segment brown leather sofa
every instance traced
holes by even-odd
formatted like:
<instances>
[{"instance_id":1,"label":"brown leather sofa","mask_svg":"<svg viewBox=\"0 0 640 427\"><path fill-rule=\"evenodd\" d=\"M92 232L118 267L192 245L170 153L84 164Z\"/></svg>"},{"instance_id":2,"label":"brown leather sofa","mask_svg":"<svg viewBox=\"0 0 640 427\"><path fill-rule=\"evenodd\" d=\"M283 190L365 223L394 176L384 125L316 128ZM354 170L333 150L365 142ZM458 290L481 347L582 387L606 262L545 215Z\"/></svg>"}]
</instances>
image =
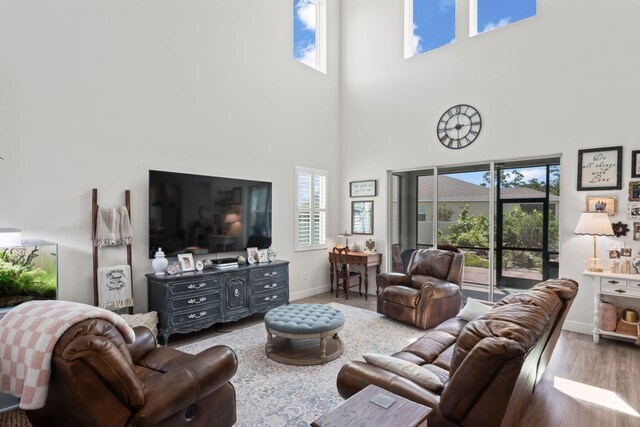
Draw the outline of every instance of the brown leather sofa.
<instances>
[{"instance_id":1,"label":"brown leather sofa","mask_svg":"<svg viewBox=\"0 0 640 427\"><path fill-rule=\"evenodd\" d=\"M367 363L355 361L343 366L337 377L338 392L347 399L371 383L434 409L428 420L429 427L473 426L478 427L516 426L549 362L568 311L578 291L578 283L568 280L550 280L538 284L528 291L507 296L493 306L489 312L469 322L456 317L446 321L393 356L422 366L438 376L444 384L440 390L430 391L408 379Z\"/></svg>"},{"instance_id":2,"label":"brown leather sofa","mask_svg":"<svg viewBox=\"0 0 640 427\"><path fill-rule=\"evenodd\" d=\"M413 252L407 268L406 274L394 273L382 273L377 278L378 294L377 311L391 318L425 329L433 327L454 316L459 312L462 297L460 288L463 278L464 254L435 249L421 249Z\"/></svg>"},{"instance_id":3,"label":"brown leather sofa","mask_svg":"<svg viewBox=\"0 0 640 427\"><path fill-rule=\"evenodd\" d=\"M55 346L52 358L52 374L45 408L26 412L33 426L81 426L85 427L120 426L232 426L236 420L235 389L229 381L237 371L237 359L235 353L226 346L213 347L193 356L168 347L156 348L156 340L147 328L137 326L135 343L127 345L119 331L111 323L104 320L94 319L79 322L65 332Z\"/></svg>"}]
</instances>

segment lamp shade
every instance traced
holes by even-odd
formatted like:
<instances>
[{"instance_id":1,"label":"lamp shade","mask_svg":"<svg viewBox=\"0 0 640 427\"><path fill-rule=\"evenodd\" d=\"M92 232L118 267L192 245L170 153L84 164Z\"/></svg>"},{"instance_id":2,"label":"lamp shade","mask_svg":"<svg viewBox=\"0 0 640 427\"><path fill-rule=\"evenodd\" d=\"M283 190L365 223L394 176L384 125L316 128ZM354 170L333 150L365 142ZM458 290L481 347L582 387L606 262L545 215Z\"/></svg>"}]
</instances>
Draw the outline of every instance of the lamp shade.
<instances>
[{"instance_id":1,"label":"lamp shade","mask_svg":"<svg viewBox=\"0 0 640 427\"><path fill-rule=\"evenodd\" d=\"M607 213L586 212L581 214L580 218L576 227L574 233L579 235L602 236L612 236L614 235L612 226Z\"/></svg>"}]
</instances>

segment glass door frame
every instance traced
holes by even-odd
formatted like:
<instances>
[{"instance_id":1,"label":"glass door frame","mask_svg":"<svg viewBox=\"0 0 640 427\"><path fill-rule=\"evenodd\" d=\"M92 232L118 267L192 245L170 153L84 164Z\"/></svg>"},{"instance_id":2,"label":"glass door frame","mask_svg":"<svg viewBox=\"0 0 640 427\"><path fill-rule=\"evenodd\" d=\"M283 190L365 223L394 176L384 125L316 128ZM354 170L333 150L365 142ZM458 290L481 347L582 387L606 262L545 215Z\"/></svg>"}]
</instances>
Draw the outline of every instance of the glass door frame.
<instances>
[{"instance_id":1,"label":"glass door frame","mask_svg":"<svg viewBox=\"0 0 640 427\"><path fill-rule=\"evenodd\" d=\"M480 165L489 165L489 240L489 249L488 253L489 263L489 274L488 301L493 301L495 290L499 289L498 284L499 277L497 269L502 267L502 259L497 257L498 249L502 257L502 250L522 250L522 248L512 248L506 247L498 248L497 235L502 232L502 221L497 221L497 215L502 215L502 208L501 203L543 203L543 249L534 248L529 250L543 253L543 281L550 276L550 255L559 255L559 251L549 251L550 193L551 166L561 167L561 154L541 157L515 160L491 161L448 166L435 166L415 169L388 171L388 192L389 196L388 221L388 253L391 254L391 230L393 226L391 197L393 184L392 175L402 172L431 172L422 174L433 176L433 200L432 205L433 231L433 248L438 246L438 207L439 203L438 186L438 177L447 174L441 171L454 168L463 173L466 166L471 169ZM500 184L496 178L506 162L511 163L516 161L529 163L531 165L513 166L514 169L539 166L546 166L546 198L517 198L500 200ZM417 175L416 180L416 222L417 218ZM391 259L387 257L388 269L391 265ZM418 243L418 236L416 235L416 244ZM503 238L500 234L500 243ZM500 226L498 231L498 222Z\"/></svg>"}]
</instances>

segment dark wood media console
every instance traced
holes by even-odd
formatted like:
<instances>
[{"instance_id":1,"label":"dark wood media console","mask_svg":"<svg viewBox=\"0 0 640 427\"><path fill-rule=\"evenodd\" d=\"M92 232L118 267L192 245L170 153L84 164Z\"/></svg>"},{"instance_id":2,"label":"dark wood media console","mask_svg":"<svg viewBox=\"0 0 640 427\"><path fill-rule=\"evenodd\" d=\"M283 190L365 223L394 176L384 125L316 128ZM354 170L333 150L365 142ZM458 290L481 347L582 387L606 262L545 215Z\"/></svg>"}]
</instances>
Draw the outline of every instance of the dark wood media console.
<instances>
[{"instance_id":1,"label":"dark wood media console","mask_svg":"<svg viewBox=\"0 0 640 427\"><path fill-rule=\"evenodd\" d=\"M240 266L237 268L159 276L147 273L148 287L148 301L149 311L157 311L159 319L159 334L167 345L170 335L176 333L187 333L207 328L217 323L238 320L258 312L266 312L273 308L289 302L288 261L274 261L267 263Z\"/></svg>"}]
</instances>

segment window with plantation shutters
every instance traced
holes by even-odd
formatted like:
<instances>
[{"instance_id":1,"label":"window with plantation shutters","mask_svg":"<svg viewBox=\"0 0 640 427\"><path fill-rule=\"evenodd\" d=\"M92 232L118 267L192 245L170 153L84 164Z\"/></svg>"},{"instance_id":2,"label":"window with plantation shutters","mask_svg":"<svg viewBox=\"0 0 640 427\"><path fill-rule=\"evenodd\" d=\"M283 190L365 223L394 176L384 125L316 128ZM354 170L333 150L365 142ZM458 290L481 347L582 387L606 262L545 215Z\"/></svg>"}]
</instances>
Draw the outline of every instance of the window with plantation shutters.
<instances>
[{"instance_id":1,"label":"window with plantation shutters","mask_svg":"<svg viewBox=\"0 0 640 427\"><path fill-rule=\"evenodd\" d=\"M300 167L296 167L296 220L295 247L297 251L320 249L326 248L327 219L327 200L328 174L326 171Z\"/></svg>"}]
</instances>

